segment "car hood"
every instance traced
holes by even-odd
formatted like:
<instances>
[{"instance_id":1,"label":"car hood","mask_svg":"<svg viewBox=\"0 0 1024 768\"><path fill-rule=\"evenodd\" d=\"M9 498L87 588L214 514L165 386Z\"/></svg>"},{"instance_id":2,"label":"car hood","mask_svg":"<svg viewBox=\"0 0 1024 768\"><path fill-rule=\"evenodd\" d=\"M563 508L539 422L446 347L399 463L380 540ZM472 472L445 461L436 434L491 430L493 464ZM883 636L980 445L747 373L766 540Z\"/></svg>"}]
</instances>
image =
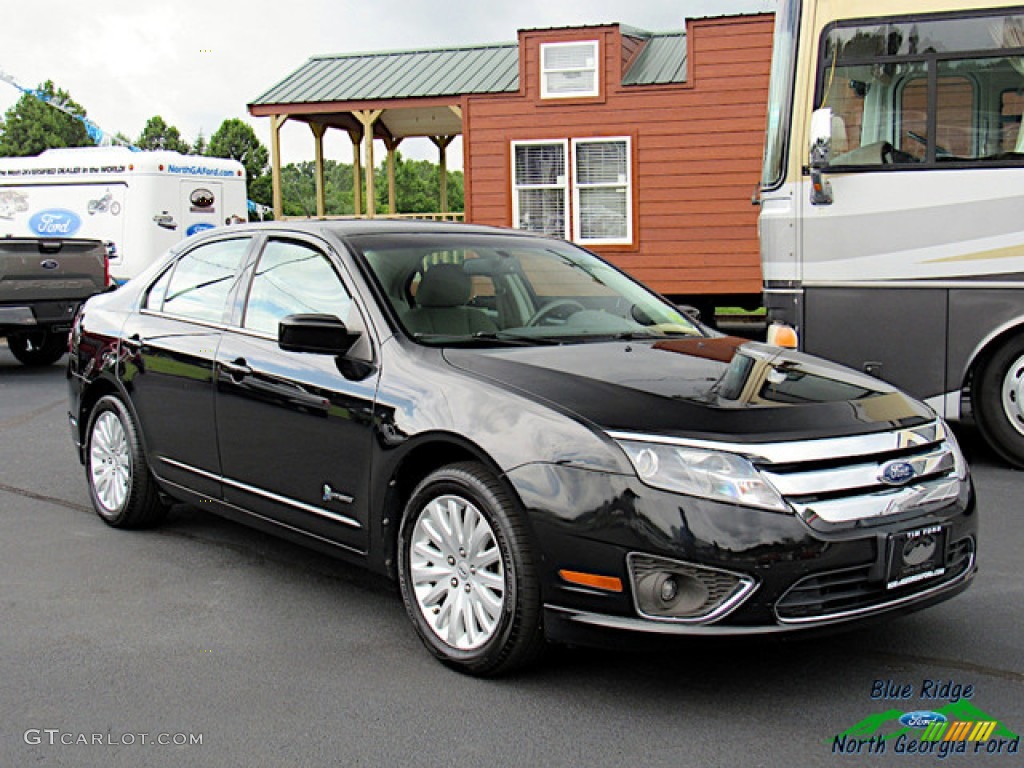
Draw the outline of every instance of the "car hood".
<instances>
[{"instance_id":1,"label":"car hood","mask_svg":"<svg viewBox=\"0 0 1024 768\"><path fill-rule=\"evenodd\" d=\"M603 429L722 440L760 442L858 434L914 425L936 418L927 407L881 381L824 360L789 350L730 337L643 341L593 342L547 346L488 349L445 349L444 356L450 365L510 390L514 390Z\"/></svg>"}]
</instances>

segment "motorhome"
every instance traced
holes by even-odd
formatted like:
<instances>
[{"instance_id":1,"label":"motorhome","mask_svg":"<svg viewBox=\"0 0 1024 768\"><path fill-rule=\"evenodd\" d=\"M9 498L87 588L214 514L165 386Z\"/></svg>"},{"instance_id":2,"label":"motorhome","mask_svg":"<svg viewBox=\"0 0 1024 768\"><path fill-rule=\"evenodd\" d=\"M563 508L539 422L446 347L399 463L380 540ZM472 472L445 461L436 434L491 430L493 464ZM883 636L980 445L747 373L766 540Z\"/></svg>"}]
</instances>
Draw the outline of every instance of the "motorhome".
<instances>
[{"instance_id":1,"label":"motorhome","mask_svg":"<svg viewBox=\"0 0 1024 768\"><path fill-rule=\"evenodd\" d=\"M1024 6L989 0L780 0L777 9L759 220L765 304L771 321L794 328L803 349L867 371L923 398L946 418L957 419L972 413L986 439L1009 463L1024 465Z\"/></svg>"}]
</instances>

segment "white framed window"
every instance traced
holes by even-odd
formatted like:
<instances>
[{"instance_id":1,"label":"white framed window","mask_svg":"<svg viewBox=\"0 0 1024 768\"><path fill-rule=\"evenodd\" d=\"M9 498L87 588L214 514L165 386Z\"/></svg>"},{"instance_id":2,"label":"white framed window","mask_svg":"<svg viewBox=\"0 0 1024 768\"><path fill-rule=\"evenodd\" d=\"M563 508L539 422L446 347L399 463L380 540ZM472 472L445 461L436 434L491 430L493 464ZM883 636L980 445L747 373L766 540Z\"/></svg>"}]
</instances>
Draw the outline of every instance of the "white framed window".
<instances>
[{"instance_id":1,"label":"white framed window","mask_svg":"<svg viewBox=\"0 0 1024 768\"><path fill-rule=\"evenodd\" d=\"M582 244L597 245L629 245L633 240L631 157L631 141L629 137L567 139L512 142L512 212L514 228L556 236Z\"/></svg>"},{"instance_id":2,"label":"white framed window","mask_svg":"<svg viewBox=\"0 0 1024 768\"><path fill-rule=\"evenodd\" d=\"M541 74L541 99L594 97L599 95L598 40L588 41L540 44Z\"/></svg>"},{"instance_id":3,"label":"white framed window","mask_svg":"<svg viewBox=\"0 0 1024 768\"><path fill-rule=\"evenodd\" d=\"M568 142L564 140L512 142L513 224L515 228L546 234L568 239Z\"/></svg>"},{"instance_id":4,"label":"white framed window","mask_svg":"<svg viewBox=\"0 0 1024 768\"><path fill-rule=\"evenodd\" d=\"M628 244L632 242L632 198L630 141L628 137L577 139L572 142L573 166L573 241L583 244Z\"/></svg>"}]
</instances>

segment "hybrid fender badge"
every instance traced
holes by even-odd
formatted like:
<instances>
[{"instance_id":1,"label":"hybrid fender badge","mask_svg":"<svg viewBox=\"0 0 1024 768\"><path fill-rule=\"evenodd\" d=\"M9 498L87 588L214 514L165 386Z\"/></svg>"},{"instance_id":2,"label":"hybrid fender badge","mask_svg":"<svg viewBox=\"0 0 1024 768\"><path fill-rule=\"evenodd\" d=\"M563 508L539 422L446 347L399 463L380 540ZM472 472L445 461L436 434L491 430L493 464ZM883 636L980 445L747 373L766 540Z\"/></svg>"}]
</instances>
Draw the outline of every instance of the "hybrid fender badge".
<instances>
[{"instance_id":1,"label":"hybrid fender badge","mask_svg":"<svg viewBox=\"0 0 1024 768\"><path fill-rule=\"evenodd\" d=\"M329 484L325 483L322 487L322 499L324 502L335 501L346 504L350 504L354 499L349 495L337 492Z\"/></svg>"},{"instance_id":2,"label":"hybrid fender badge","mask_svg":"<svg viewBox=\"0 0 1024 768\"><path fill-rule=\"evenodd\" d=\"M883 466L878 478L881 482L887 485L894 486L904 485L912 480L917 474L917 472L912 464L906 461L893 461Z\"/></svg>"}]
</instances>

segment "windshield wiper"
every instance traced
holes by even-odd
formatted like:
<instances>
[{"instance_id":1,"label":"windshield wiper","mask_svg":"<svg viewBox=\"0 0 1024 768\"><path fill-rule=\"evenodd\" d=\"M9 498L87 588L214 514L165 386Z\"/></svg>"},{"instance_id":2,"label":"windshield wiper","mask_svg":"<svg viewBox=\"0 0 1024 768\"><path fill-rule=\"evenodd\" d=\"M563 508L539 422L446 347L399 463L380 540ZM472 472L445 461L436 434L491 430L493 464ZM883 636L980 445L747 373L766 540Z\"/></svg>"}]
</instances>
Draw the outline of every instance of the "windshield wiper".
<instances>
[{"instance_id":1,"label":"windshield wiper","mask_svg":"<svg viewBox=\"0 0 1024 768\"><path fill-rule=\"evenodd\" d=\"M528 336L498 332L481 331L471 335L457 334L418 333L412 334L414 340L443 345L465 345L470 346L494 343L511 346L529 346L559 344L559 340L538 336Z\"/></svg>"}]
</instances>

